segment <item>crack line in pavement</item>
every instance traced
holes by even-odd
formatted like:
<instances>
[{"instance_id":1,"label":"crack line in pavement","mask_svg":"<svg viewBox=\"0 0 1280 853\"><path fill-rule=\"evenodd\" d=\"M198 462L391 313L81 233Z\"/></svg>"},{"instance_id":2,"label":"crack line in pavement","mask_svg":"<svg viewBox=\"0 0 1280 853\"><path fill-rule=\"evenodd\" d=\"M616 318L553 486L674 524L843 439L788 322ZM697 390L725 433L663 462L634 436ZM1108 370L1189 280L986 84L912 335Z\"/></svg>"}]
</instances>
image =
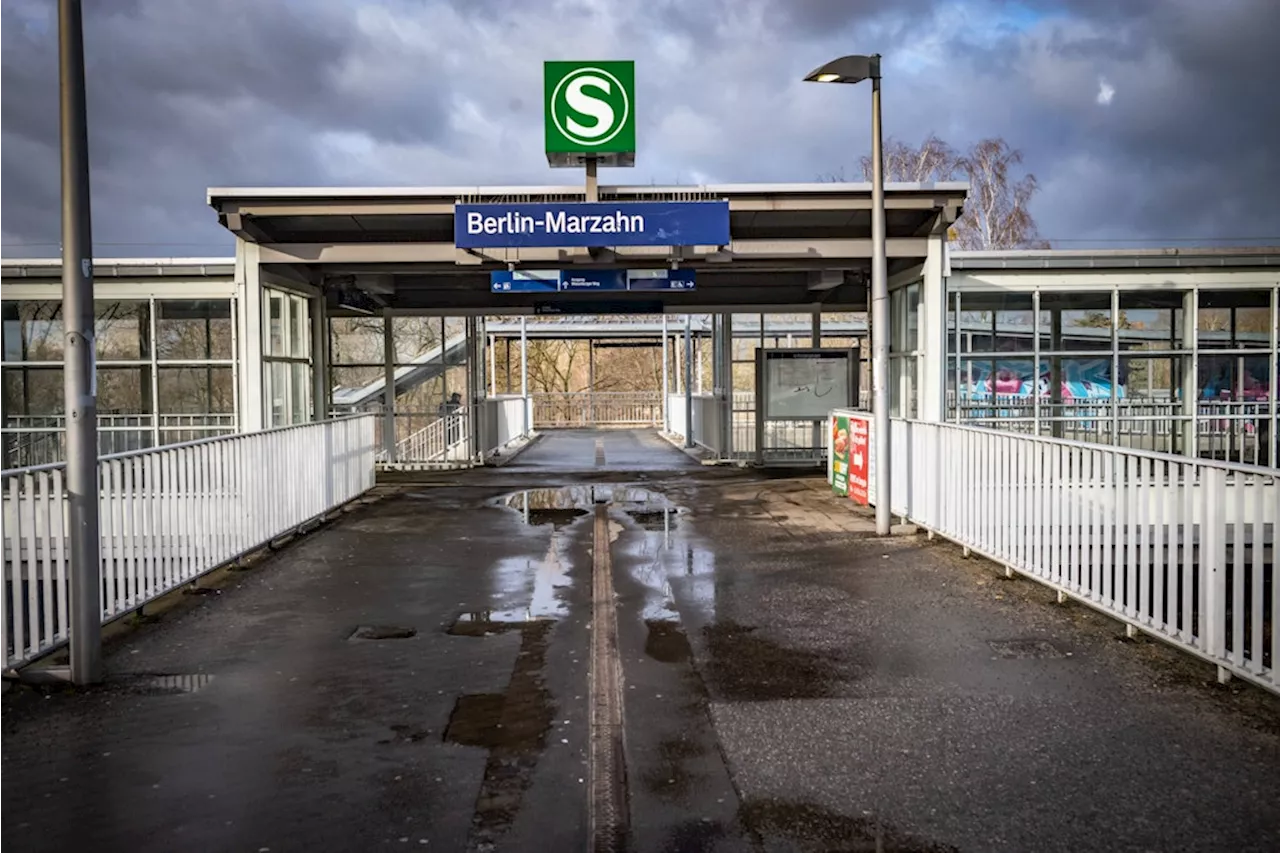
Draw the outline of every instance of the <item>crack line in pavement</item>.
<instances>
[{"instance_id":1,"label":"crack line in pavement","mask_svg":"<svg viewBox=\"0 0 1280 853\"><path fill-rule=\"evenodd\" d=\"M622 675L618 643L616 606L611 571L609 518L607 504L596 505L593 550L591 651L589 673L590 719L589 762L589 849L594 853L609 853L623 850L629 819L622 719Z\"/></svg>"}]
</instances>

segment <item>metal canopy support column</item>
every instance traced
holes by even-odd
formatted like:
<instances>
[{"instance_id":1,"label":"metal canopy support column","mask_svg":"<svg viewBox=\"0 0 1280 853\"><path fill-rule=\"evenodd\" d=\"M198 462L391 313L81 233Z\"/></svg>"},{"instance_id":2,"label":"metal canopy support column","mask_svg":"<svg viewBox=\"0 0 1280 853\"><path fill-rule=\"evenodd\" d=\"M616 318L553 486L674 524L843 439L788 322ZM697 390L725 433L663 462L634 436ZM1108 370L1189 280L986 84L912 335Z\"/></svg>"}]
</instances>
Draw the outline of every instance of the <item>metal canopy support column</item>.
<instances>
[{"instance_id":1,"label":"metal canopy support column","mask_svg":"<svg viewBox=\"0 0 1280 853\"><path fill-rule=\"evenodd\" d=\"M684 389L686 422L685 431L685 448L694 448L694 414L692 410L692 386L691 381L692 357L692 341L691 326L692 316L685 314L684 341L684 374L683 385Z\"/></svg>"},{"instance_id":2,"label":"metal canopy support column","mask_svg":"<svg viewBox=\"0 0 1280 853\"><path fill-rule=\"evenodd\" d=\"M326 301L323 292L320 296L312 299L311 321L312 323L311 348L313 387L312 391L313 407L312 420L317 421L328 419L330 412L329 398L331 393L330 370L330 344Z\"/></svg>"},{"instance_id":3,"label":"metal canopy support column","mask_svg":"<svg viewBox=\"0 0 1280 853\"><path fill-rule=\"evenodd\" d=\"M496 343L493 335L489 334L487 338L488 362L488 380L489 396L497 397L497 391L496 380L497 376L496 363Z\"/></svg>"},{"instance_id":4,"label":"metal canopy support column","mask_svg":"<svg viewBox=\"0 0 1280 853\"><path fill-rule=\"evenodd\" d=\"M67 458L65 467L67 480L70 564L70 678L77 685L102 681L100 549L95 345L89 173L81 3L76 0L61 0L59 9L60 110L62 212L62 258L65 337L64 380Z\"/></svg>"},{"instance_id":5,"label":"metal canopy support column","mask_svg":"<svg viewBox=\"0 0 1280 853\"><path fill-rule=\"evenodd\" d=\"M250 432L263 429L265 421L265 405L263 383L265 366L263 358L264 327L263 320L263 292L260 276L259 245L236 238L236 269L239 300L239 376L240 388L238 417L241 431Z\"/></svg>"},{"instance_id":6,"label":"metal canopy support column","mask_svg":"<svg viewBox=\"0 0 1280 853\"><path fill-rule=\"evenodd\" d=\"M917 416L921 421L940 422L945 420L947 375L947 304L945 266L945 235L930 237L928 254L925 262L918 310L920 315L918 319L919 336L917 362Z\"/></svg>"},{"instance_id":7,"label":"metal canopy support column","mask_svg":"<svg viewBox=\"0 0 1280 853\"><path fill-rule=\"evenodd\" d=\"M396 462L395 385L394 329L390 309L384 309L383 314L384 381L383 442L387 462Z\"/></svg>"},{"instance_id":8,"label":"metal canopy support column","mask_svg":"<svg viewBox=\"0 0 1280 853\"><path fill-rule=\"evenodd\" d=\"M664 314L662 318L662 339L661 358L662 364L661 377L663 432L670 433L669 395L670 391L668 354L669 350L669 338L668 317Z\"/></svg>"},{"instance_id":9,"label":"metal canopy support column","mask_svg":"<svg viewBox=\"0 0 1280 853\"><path fill-rule=\"evenodd\" d=\"M527 318L522 316L520 328L521 388L521 396L523 400L523 423L524 435L528 436L532 431L532 407L529 399L528 378L528 355Z\"/></svg>"},{"instance_id":10,"label":"metal canopy support column","mask_svg":"<svg viewBox=\"0 0 1280 853\"><path fill-rule=\"evenodd\" d=\"M1199 439L1198 426L1198 371L1199 367L1198 346L1198 290L1193 289L1183 295L1182 347L1190 352L1184 367L1181 398L1182 412L1186 419L1182 421L1183 445L1182 454L1194 458L1198 456Z\"/></svg>"},{"instance_id":11,"label":"metal canopy support column","mask_svg":"<svg viewBox=\"0 0 1280 853\"><path fill-rule=\"evenodd\" d=\"M713 342L713 346L720 351L719 361L721 373L714 383L721 389L722 398L715 402L720 414L718 428L717 445L720 459L731 459L734 451L733 442L733 401L734 397L733 378L733 314L727 312L722 315L718 338Z\"/></svg>"},{"instance_id":12,"label":"metal canopy support column","mask_svg":"<svg viewBox=\"0 0 1280 853\"><path fill-rule=\"evenodd\" d=\"M820 304L815 304L811 320L811 347L820 348L822 344L822 313ZM825 426L823 422L815 421L812 430L811 443L815 453L823 446L823 436L825 432ZM762 332L764 327L762 315ZM757 388L757 396L761 389ZM790 334L788 343L790 347Z\"/></svg>"}]
</instances>

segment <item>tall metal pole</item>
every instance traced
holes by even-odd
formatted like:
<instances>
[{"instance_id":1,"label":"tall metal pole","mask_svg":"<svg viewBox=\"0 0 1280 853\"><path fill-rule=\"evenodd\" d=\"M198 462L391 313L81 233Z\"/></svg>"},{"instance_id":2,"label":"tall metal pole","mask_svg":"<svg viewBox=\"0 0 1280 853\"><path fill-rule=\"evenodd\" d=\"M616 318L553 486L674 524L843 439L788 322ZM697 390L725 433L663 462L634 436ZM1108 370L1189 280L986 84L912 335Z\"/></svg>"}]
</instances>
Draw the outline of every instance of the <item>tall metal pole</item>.
<instances>
[{"instance_id":1,"label":"tall metal pole","mask_svg":"<svg viewBox=\"0 0 1280 853\"><path fill-rule=\"evenodd\" d=\"M65 327L64 382L66 421L66 485L68 496L70 571L70 676L75 684L92 684L102 680L101 622L102 618L99 545L98 464L92 245L81 0L59 0L59 16L63 314Z\"/></svg>"},{"instance_id":2,"label":"tall metal pole","mask_svg":"<svg viewBox=\"0 0 1280 853\"><path fill-rule=\"evenodd\" d=\"M890 328L887 280L886 236L881 115L881 82L878 55L873 58L872 73L873 194L872 217L872 235L873 251L871 275L871 318L874 443L876 458L875 514L877 534L882 536L890 534L891 520L891 465L888 373Z\"/></svg>"}]
</instances>

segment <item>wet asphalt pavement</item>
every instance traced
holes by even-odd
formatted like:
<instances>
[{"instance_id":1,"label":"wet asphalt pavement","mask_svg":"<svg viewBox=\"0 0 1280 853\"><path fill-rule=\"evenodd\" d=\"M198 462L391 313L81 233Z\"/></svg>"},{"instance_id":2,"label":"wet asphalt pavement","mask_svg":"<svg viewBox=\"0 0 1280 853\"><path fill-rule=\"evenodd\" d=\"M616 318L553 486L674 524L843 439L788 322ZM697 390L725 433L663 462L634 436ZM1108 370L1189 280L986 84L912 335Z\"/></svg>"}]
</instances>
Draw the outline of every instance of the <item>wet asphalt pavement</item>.
<instances>
[{"instance_id":1,"label":"wet asphalt pavement","mask_svg":"<svg viewBox=\"0 0 1280 853\"><path fill-rule=\"evenodd\" d=\"M383 485L376 500L110 644L107 685L85 691L11 688L3 699L3 847L5 851L149 851L584 850L599 806L590 793L590 634L595 507L606 505L624 724L625 849L639 851L1272 851L1280 849L1280 700L1241 685L1216 686L1211 669L1148 640L1127 641L1117 624L1075 605L1054 605L1052 593L923 537L870 539L871 522L829 494L822 478L705 468L649 432L553 433L503 468Z\"/></svg>"}]
</instances>

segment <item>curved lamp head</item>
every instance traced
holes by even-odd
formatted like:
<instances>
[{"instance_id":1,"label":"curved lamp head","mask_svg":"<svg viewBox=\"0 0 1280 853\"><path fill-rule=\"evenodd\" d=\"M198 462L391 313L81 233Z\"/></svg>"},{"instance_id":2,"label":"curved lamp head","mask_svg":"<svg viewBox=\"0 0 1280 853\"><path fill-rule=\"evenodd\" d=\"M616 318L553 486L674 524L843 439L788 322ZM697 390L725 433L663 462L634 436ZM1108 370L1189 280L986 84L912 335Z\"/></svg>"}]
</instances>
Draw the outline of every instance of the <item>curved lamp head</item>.
<instances>
[{"instance_id":1,"label":"curved lamp head","mask_svg":"<svg viewBox=\"0 0 1280 853\"><path fill-rule=\"evenodd\" d=\"M853 55L845 56L827 63L809 73L804 79L806 81L828 83L857 83L867 79L880 80L880 54L869 55Z\"/></svg>"}]
</instances>

